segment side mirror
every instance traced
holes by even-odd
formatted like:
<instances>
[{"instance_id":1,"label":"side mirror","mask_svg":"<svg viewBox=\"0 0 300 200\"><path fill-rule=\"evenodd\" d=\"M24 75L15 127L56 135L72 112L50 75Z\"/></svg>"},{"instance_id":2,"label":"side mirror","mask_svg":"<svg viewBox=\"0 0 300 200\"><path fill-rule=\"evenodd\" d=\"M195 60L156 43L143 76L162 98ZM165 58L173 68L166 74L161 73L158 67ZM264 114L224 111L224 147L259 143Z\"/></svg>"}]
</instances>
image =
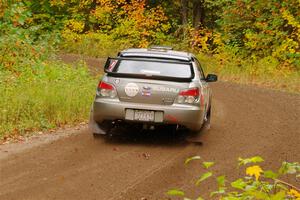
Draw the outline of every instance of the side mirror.
<instances>
[{"instance_id":1,"label":"side mirror","mask_svg":"<svg viewBox=\"0 0 300 200\"><path fill-rule=\"evenodd\" d=\"M207 81L205 82L216 82L218 79L217 75L213 74L208 74L205 80Z\"/></svg>"}]
</instances>

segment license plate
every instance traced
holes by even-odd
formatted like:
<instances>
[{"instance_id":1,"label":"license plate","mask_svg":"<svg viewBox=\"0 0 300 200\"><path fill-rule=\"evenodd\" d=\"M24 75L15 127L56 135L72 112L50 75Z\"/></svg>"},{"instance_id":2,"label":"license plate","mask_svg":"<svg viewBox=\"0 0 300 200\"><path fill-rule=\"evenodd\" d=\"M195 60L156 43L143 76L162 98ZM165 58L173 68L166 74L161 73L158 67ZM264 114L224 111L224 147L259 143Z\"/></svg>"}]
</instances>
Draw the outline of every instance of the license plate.
<instances>
[{"instance_id":1,"label":"license plate","mask_svg":"<svg viewBox=\"0 0 300 200\"><path fill-rule=\"evenodd\" d=\"M134 120L141 121L154 121L154 111L147 111L135 110L134 116Z\"/></svg>"}]
</instances>

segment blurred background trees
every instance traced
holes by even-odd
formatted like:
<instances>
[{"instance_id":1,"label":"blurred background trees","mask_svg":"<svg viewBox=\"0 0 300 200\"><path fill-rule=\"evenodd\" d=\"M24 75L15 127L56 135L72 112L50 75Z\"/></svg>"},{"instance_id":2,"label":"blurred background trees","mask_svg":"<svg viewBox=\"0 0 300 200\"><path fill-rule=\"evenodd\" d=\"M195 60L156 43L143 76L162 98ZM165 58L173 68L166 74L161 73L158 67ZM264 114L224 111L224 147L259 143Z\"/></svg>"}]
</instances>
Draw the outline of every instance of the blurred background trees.
<instances>
[{"instance_id":1,"label":"blurred background trees","mask_svg":"<svg viewBox=\"0 0 300 200\"><path fill-rule=\"evenodd\" d=\"M29 37L38 37L58 31L62 40L61 47L71 52L83 53L92 48L99 49L100 57L105 48L146 47L152 44L160 44L176 46L175 48L211 54L227 53L257 62L263 59L266 62L298 70L300 69L300 2L296 0L216 0L93 0L1 0L0 25L2 27L9 23L14 27L19 27L33 30ZM5 33L5 29L1 28L1 33ZM89 54L96 55L91 51Z\"/></svg>"}]
</instances>

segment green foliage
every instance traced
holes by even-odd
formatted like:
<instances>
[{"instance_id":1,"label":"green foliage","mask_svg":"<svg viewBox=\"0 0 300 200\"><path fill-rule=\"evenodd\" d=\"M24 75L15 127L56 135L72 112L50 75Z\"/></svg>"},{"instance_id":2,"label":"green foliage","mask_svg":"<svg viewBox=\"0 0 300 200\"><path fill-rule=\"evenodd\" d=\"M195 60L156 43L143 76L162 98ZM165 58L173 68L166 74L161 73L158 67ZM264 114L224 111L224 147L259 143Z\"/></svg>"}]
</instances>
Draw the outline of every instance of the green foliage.
<instances>
[{"instance_id":1,"label":"green foliage","mask_svg":"<svg viewBox=\"0 0 300 200\"><path fill-rule=\"evenodd\" d=\"M218 74L218 75L221 80L240 83L243 84L252 84L260 86L267 87L273 89L278 89L287 91L292 92L300 93L300 71L299 71L285 67L280 68L281 65L273 61L273 59L267 60L268 59L263 59L258 62L254 62L248 59L242 59L236 55L236 49L230 49L226 48L227 50L217 54L209 55L201 53L197 55L197 56L203 67L205 72Z\"/></svg>"},{"instance_id":2,"label":"green foliage","mask_svg":"<svg viewBox=\"0 0 300 200\"><path fill-rule=\"evenodd\" d=\"M198 186L199 184L213 175L213 173L211 172L207 172L203 174L198 178L198 179L195 184Z\"/></svg>"},{"instance_id":3,"label":"green foliage","mask_svg":"<svg viewBox=\"0 0 300 200\"><path fill-rule=\"evenodd\" d=\"M77 0L50 0L34 1L25 0L12 4L11 1L4 1L2 7L3 13L0 21L10 21L15 27L20 26L33 29L32 33L37 36L57 30L61 30L66 39L72 38L76 41L81 34L98 33L112 37L113 41L127 39L132 46L147 46L153 43L168 43L171 39L181 43L188 39L188 46L198 51L212 50L219 52L223 50L224 45L233 48L238 48L238 56L249 57L255 61L270 56L278 62L299 67L299 49L300 19L298 14L300 3L296 0L286 0L282 1L274 0L268 1L256 0L250 2L246 0L221 0L217 1L207 0L198 2L204 10L201 23L201 29L191 30L192 26L192 15L188 15L188 27L182 27L180 12L182 8L180 1L157 1L133 0L129 1L101 0L96 1L90 0L83 1ZM187 9L191 13L190 7L195 7L196 3L189 3Z\"/></svg>"},{"instance_id":4,"label":"green foliage","mask_svg":"<svg viewBox=\"0 0 300 200\"><path fill-rule=\"evenodd\" d=\"M90 106L93 96L96 81L89 75L85 66L79 65L75 70L70 66L55 62L49 62L42 64L35 65L35 71L29 71L23 72L17 77L8 72L0 71L1 80L0 89L2 96L0 104L0 139L6 135L11 134L18 134L38 130L58 127L62 125L78 122L85 121L88 117Z\"/></svg>"},{"instance_id":5,"label":"green foliage","mask_svg":"<svg viewBox=\"0 0 300 200\"><path fill-rule=\"evenodd\" d=\"M96 83L94 78L89 75L86 65L81 64L73 67L54 60L53 50L59 39L55 33L39 35L31 34L35 31L34 27L29 27L24 22L30 20L31 14L23 3L17 3L11 5L11 9L6 9L1 19L0 24L1 28L0 35L0 91L1 95L0 108L0 139L13 134L21 134L32 131L58 127L62 125L83 121L87 119L91 102L93 97L94 89Z\"/></svg>"},{"instance_id":6,"label":"green foliage","mask_svg":"<svg viewBox=\"0 0 300 200\"><path fill-rule=\"evenodd\" d=\"M219 188L220 187L225 187L225 176L223 175L216 178Z\"/></svg>"},{"instance_id":7,"label":"green foliage","mask_svg":"<svg viewBox=\"0 0 300 200\"><path fill-rule=\"evenodd\" d=\"M188 158L185 160L185 164L187 164L192 161L195 160L199 160L202 158L199 156L195 156Z\"/></svg>"},{"instance_id":8,"label":"green foliage","mask_svg":"<svg viewBox=\"0 0 300 200\"><path fill-rule=\"evenodd\" d=\"M218 54L224 56L232 55L241 60L257 63L259 67L255 67L245 71L255 76L266 73L280 73L280 71L299 71L300 63L299 45L300 31L300 18L298 14L300 3L296 0L287 0L281 1L275 0L267 1L257 0L253 1L241 0L222 0L214 1L210 0L187 2L187 24L182 24L182 9L185 5L179 0L172 1L120 0L87 0L83 1L77 0L32 0L18 1L5 1L0 8L4 12L0 17L0 30L8 30L4 27L9 25L19 32L19 26L29 33L31 38L38 38L46 34L55 32L62 37L61 46L65 51L101 56L115 54L120 48L133 47L146 47L152 44L163 44L172 45L180 49L191 50L197 52ZM201 24L199 28L194 27L194 13L193 8L199 4L204 11L201 16Z\"/></svg>"},{"instance_id":9,"label":"green foliage","mask_svg":"<svg viewBox=\"0 0 300 200\"><path fill-rule=\"evenodd\" d=\"M114 56L117 52L127 48L132 47L132 45L128 39L127 38L115 40L114 39L111 35L104 34L100 33L96 33L82 34L79 35L75 33L74 35L70 34L67 35L71 37L66 37L61 45L61 48L66 52L74 53L96 57L101 57ZM73 39L76 38L76 40Z\"/></svg>"},{"instance_id":10,"label":"green foliage","mask_svg":"<svg viewBox=\"0 0 300 200\"><path fill-rule=\"evenodd\" d=\"M214 165L214 162L204 162L202 163L205 168L207 169Z\"/></svg>"},{"instance_id":11,"label":"green foliage","mask_svg":"<svg viewBox=\"0 0 300 200\"><path fill-rule=\"evenodd\" d=\"M229 1L224 7L224 11L219 21L225 44L239 48L239 55L246 57L250 57L255 61L265 57L271 56L278 61L287 65L292 64L299 69L300 47L300 17L299 15L300 5L299 1L293 0L285 0L281 1L275 0L267 1L255 0L257 1L237 0Z\"/></svg>"},{"instance_id":12,"label":"green foliage","mask_svg":"<svg viewBox=\"0 0 300 200\"><path fill-rule=\"evenodd\" d=\"M175 189L172 189L168 191L167 194L167 195L174 196L184 196L185 194L183 191Z\"/></svg>"},{"instance_id":13,"label":"green foliage","mask_svg":"<svg viewBox=\"0 0 300 200\"><path fill-rule=\"evenodd\" d=\"M285 200L300 199L300 189L291 184L281 180L285 176L288 174L299 176L300 170L300 166L298 162L291 163L283 162L279 170L275 172L269 170L263 171L261 167L257 165L252 165L263 161L262 157L257 156L249 158L244 159L238 158L239 163L238 166L246 166L246 176L230 182L224 175L216 177L218 189L215 191L210 192L210 198L216 198L222 200L245 200L252 199L275 200ZM185 196L185 192L181 190L177 189L173 189L166 193L173 196L180 196L184 199L191 199L186 197ZM212 171L206 171L196 182L196 186L203 182L210 177L214 176ZM204 169L208 168L204 165ZM200 197L196 199L204 199Z\"/></svg>"},{"instance_id":14,"label":"green foliage","mask_svg":"<svg viewBox=\"0 0 300 200\"><path fill-rule=\"evenodd\" d=\"M296 162L292 163L287 162L283 162L283 163L280 169L279 170L279 174L293 174L298 173L297 177L298 175L299 177L300 168L299 163Z\"/></svg>"},{"instance_id":15,"label":"green foliage","mask_svg":"<svg viewBox=\"0 0 300 200\"><path fill-rule=\"evenodd\" d=\"M238 161L239 161L239 165L246 165L250 163L259 163L264 161L260 156L256 156L254 157L248 158L242 159L244 158L239 158Z\"/></svg>"}]
</instances>

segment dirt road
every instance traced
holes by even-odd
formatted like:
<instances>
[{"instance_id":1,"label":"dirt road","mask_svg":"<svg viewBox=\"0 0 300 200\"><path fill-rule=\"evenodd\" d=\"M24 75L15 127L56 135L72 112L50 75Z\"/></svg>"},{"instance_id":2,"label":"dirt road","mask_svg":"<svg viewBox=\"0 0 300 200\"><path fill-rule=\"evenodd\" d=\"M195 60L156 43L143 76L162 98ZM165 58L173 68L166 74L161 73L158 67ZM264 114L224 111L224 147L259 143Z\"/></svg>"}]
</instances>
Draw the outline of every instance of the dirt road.
<instances>
[{"instance_id":1,"label":"dirt road","mask_svg":"<svg viewBox=\"0 0 300 200\"><path fill-rule=\"evenodd\" d=\"M85 127L73 134L14 153L0 159L0 199L6 200L15 199L101 199L105 200L132 199L167 199L165 192L171 188L180 188L186 191L188 197L193 198L200 194L206 198L208 190L215 189L214 180L209 180L198 187L194 186L195 181L199 175L205 171L201 168L200 162L195 161L186 166L182 163L189 156L199 155L206 161L213 161L217 163L212 169L218 174L225 174L231 181L238 176L244 174L244 170L238 171L236 167L238 157L245 157L260 155L266 160L262 168L277 169L283 161L300 161L300 96L279 92L227 83L221 83L212 84L214 94L213 107L212 127L210 131L202 134L195 141L186 140L186 135L177 134L173 135L167 132L123 133L110 139L99 138L94 139ZM7 154L7 147L0 145L0 154ZM290 181L299 186L299 182L292 179Z\"/></svg>"}]
</instances>

